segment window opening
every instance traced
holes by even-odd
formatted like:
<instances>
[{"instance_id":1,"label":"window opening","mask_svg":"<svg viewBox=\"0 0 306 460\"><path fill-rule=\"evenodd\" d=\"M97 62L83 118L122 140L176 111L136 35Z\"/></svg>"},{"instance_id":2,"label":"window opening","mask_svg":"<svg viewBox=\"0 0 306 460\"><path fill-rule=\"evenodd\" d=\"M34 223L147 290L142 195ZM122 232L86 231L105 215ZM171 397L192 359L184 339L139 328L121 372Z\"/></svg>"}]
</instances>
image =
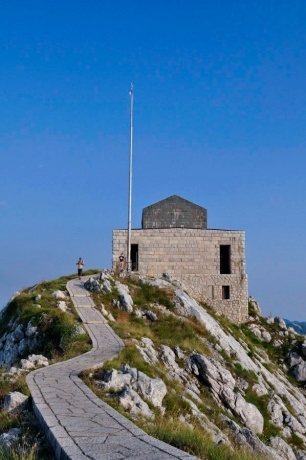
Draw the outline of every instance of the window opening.
<instances>
[{"instance_id":1,"label":"window opening","mask_svg":"<svg viewBox=\"0 0 306 460\"><path fill-rule=\"evenodd\" d=\"M229 245L220 245L220 274L231 274L231 246Z\"/></svg>"},{"instance_id":2,"label":"window opening","mask_svg":"<svg viewBox=\"0 0 306 460\"><path fill-rule=\"evenodd\" d=\"M229 300L230 298L230 286L224 285L226 286L222 286L222 299L225 300Z\"/></svg>"}]
</instances>

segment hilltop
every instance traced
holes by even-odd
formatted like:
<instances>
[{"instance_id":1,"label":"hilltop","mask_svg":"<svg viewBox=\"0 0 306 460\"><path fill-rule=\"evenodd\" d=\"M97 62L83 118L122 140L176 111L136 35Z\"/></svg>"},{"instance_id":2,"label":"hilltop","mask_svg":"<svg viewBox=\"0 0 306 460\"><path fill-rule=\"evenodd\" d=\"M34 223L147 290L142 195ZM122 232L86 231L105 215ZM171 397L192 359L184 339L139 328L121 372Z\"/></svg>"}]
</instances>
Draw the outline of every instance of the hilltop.
<instances>
[{"instance_id":1,"label":"hilltop","mask_svg":"<svg viewBox=\"0 0 306 460\"><path fill-rule=\"evenodd\" d=\"M257 302L251 298L249 305L249 322L237 326L189 296L182 284L167 274L160 278L143 278L135 274L124 276L105 270L99 275L93 276L86 284L98 308L118 335L124 340L125 347L119 356L99 369L83 371L82 378L96 394L154 436L200 458L207 459L247 459L264 458L306 460L306 399L304 394L306 345L303 338L279 318L262 318ZM13 390L28 396L23 376L32 368L45 365L83 353L90 348L90 341L65 292L67 281L71 276L49 283L45 282L25 290L13 299L2 313L0 321L0 359L3 369L1 377L2 401ZM29 405L25 414L21 415L18 411L11 415L8 411L2 412L2 433L14 428L22 431L11 435L11 445L15 444L20 456L32 454L32 458L52 458L52 452L48 451L39 428L34 424ZM29 445L28 453L21 453L17 445L28 429L33 430L26 440ZM30 447L34 437L40 448Z\"/></svg>"}]
</instances>

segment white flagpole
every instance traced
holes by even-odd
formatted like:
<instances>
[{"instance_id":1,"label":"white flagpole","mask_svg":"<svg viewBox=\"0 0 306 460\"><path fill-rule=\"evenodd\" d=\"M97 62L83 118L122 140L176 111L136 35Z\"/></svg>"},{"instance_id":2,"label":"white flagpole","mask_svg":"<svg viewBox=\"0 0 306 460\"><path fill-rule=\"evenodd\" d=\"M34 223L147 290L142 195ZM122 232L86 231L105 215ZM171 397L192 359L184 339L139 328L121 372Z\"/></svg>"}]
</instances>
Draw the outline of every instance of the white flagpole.
<instances>
[{"instance_id":1,"label":"white flagpole","mask_svg":"<svg viewBox=\"0 0 306 460\"><path fill-rule=\"evenodd\" d=\"M129 170L129 188L128 211L128 228L127 249L127 269L128 273L132 269L131 264L131 223L132 201L132 164L133 142L133 84L131 84L131 88L129 93L130 99L130 147Z\"/></svg>"}]
</instances>

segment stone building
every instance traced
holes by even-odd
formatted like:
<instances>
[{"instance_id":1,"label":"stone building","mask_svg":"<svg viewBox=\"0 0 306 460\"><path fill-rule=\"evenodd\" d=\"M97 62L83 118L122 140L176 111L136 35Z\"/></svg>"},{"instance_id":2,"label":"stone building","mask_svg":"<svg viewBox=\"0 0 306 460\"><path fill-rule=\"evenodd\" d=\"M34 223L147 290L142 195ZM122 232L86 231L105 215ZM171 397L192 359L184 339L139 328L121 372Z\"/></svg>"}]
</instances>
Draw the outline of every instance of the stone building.
<instances>
[{"instance_id":1,"label":"stone building","mask_svg":"<svg viewBox=\"0 0 306 460\"><path fill-rule=\"evenodd\" d=\"M143 209L141 229L132 229L131 234L131 253L132 271L136 271L142 275L160 276L166 272L182 282L192 296L208 304L218 312L228 317L232 322L241 323L248 319L248 292L247 277L245 271L245 236L244 231L207 229L207 210L178 196L174 195ZM127 230L113 230L113 268L115 268L121 251L126 253L127 241Z\"/></svg>"}]
</instances>

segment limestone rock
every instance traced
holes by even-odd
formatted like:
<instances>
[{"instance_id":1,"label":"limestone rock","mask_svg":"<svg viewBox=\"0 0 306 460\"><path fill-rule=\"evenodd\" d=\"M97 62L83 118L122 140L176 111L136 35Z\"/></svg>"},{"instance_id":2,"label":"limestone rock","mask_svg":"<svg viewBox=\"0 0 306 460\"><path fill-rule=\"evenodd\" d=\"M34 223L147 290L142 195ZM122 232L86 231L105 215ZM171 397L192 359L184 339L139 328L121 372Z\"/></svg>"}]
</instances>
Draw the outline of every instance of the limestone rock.
<instances>
[{"instance_id":1,"label":"limestone rock","mask_svg":"<svg viewBox=\"0 0 306 460\"><path fill-rule=\"evenodd\" d=\"M278 317L275 317L274 320L275 323L278 324L281 329L286 330L287 330L287 327L285 322L282 318Z\"/></svg>"},{"instance_id":2,"label":"limestone rock","mask_svg":"<svg viewBox=\"0 0 306 460\"><path fill-rule=\"evenodd\" d=\"M24 337L24 332L23 327L20 323L16 328L13 333L15 338L16 338L17 341L21 341Z\"/></svg>"},{"instance_id":3,"label":"limestone rock","mask_svg":"<svg viewBox=\"0 0 306 460\"><path fill-rule=\"evenodd\" d=\"M82 326L77 324L78 325L73 326L72 331L72 337L76 337L86 334L86 332Z\"/></svg>"},{"instance_id":4,"label":"limestone rock","mask_svg":"<svg viewBox=\"0 0 306 460\"><path fill-rule=\"evenodd\" d=\"M270 439L270 444L273 449L277 451L277 452L283 459L288 460L296 460L296 457L293 450L282 438L278 437L273 437L271 438Z\"/></svg>"},{"instance_id":5,"label":"limestone rock","mask_svg":"<svg viewBox=\"0 0 306 460\"><path fill-rule=\"evenodd\" d=\"M28 337L32 337L37 331L37 327L32 325L33 324L29 321L27 325L26 332L25 330L25 335Z\"/></svg>"},{"instance_id":6,"label":"limestone rock","mask_svg":"<svg viewBox=\"0 0 306 460\"><path fill-rule=\"evenodd\" d=\"M147 318L151 321L154 322L158 320L157 315L153 312L149 310L146 310L144 313Z\"/></svg>"},{"instance_id":7,"label":"limestone rock","mask_svg":"<svg viewBox=\"0 0 306 460\"><path fill-rule=\"evenodd\" d=\"M21 430L18 428L12 428L6 433L2 433L0 436L0 445L4 448L9 448L17 442L19 441L19 435L21 434Z\"/></svg>"},{"instance_id":8,"label":"limestone rock","mask_svg":"<svg viewBox=\"0 0 306 460\"><path fill-rule=\"evenodd\" d=\"M272 337L270 333L268 331L264 330L263 332L262 330L262 340L267 343L270 343L272 339Z\"/></svg>"},{"instance_id":9,"label":"limestone rock","mask_svg":"<svg viewBox=\"0 0 306 460\"><path fill-rule=\"evenodd\" d=\"M139 393L141 393L145 399L151 402L153 406L161 408L163 399L167 392L167 388L162 379L158 378L151 378L147 376L140 371L138 374L138 379L132 383L132 388Z\"/></svg>"},{"instance_id":10,"label":"limestone rock","mask_svg":"<svg viewBox=\"0 0 306 460\"><path fill-rule=\"evenodd\" d=\"M104 317L108 320L112 322L115 322L115 319L111 313L107 311L102 303L101 304L101 311Z\"/></svg>"},{"instance_id":11,"label":"limestone rock","mask_svg":"<svg viewBox=\"0 0 306 460\"><path fill-rule=\"evenodd\" d=\"M92 277L91 277L83 283L85 288L86 289L92 292L98 292L102 290L102 288L98 280Z\"/></svg>"},{"instance_id":12,"label":"limestone rock","mask_svg":"<svg viewBox=\"0 0 306 460\"><path fill-rule=\"evenodd\" d=\"M119 394L119 400L121 405L132 415L136 417L142 416L149 419L154 419L154 413L150 409L146 402L142 400L142 398L138 395L136 391L127 387Z\"/></svg>"},{"instance_id":13,"label":"limestone rock","mask_svg":"<svg viewBox=\"0 0 306 460\"><path fill-rule=\"evenodd\" d=\"M20 409L25 403L28 399L29 398L25 395L17 391L13 392L11 392L6 395L5 395L4 399L3 410L7 412L12 412L12 411Z\"/></svg>"},{"instance_id":14,"label":"limestone rock","mask_svg":"<svg viewBox=\"0 0 306 460\"><path fill-rule=\"evenodd\" d=\"M26 359L21 359L20 364L20 368L24 370L29 370L33 369L37 367L45 367L49 365L48 359L42 355L38 355L32 354Z\"/></svg>"},{"instance_id":15,"label":"limestone rock","mask_svg":"<svg viewBox=\"0 0 306 460\"><path fill-rule=\"evenodd\" d=\"M225 416L223 416L223 419L226 423L228 427L233 434L237 443L241 446L245 447L249 447L251 450L264 456L268 459L273 458L271 459L278 460L284 460L275 450L270 447L266 446L250 429L246 428L240 428L238 424L237 424L232 420Z\"/></svg>"},{"instance_id":16,"label":"limestone rock","mask_svg":"<svg viewBox=\"0 0 306 460\"><path fill-rule=\"evenodd\" d=\"M283 425L284 417L283 412L285 409L284 405L280 399L281 398L274 397L276 398L272 399L268 402L267 409L271 416L271 420L275 425L279 427L283 427Z\"/></svg>"},{"instance_id":17,"label":"limestone rock","mask_svg":"<svg viewBox=\"0 0 306 460\"><path fill-rule=\"evenodd\" d=\"M104 380L106 381L102 382L102 381L98 383L98 386L106 390L112 390L116 392L121 391L131 383L131 375L126 373L126 374L121 373L123 372L119 372L115 369L112 369L112 370L105 373Z\"/></svg>"},{"instance_id":18,"label":"limestone rock","mask_svg":"<svg viewBox=\"0 0 306 460\"><path fill-rule=\"evenodd\" d=\"M253 308L254 311L256 315L261 316L262 316L261 310L259 304L257 300L251 296L249 296L249 299L248 299Z\"/></svg>"},{"instance_id":19,"label":"limestone rock","mask_svg":"<svg viewBox=\"0 0 306 460\"><path fill-rule=\"evenodd\" d=\"M140 284L147 284L151 286L155 286L161 288L167 288L171 287L173 288L172 284L164 279L158 278L152 279L140 278L139 280Z\"/></svg>"},{"instance_id":20,"label":"limestone rock","mask_svg":"<svg viewBox=\"0 0 306 460\"><path fill-rule=\"evenodd\" d=\"M257 395L258 396L263 396L268 394L268 391L264 385L258 384L254 384L252 388L253 390Z\"/></svg>"},{"instance_id":21,"label":"limestone rock","mask_svg":"<svg viewBox=\"0 0 306 460\"><path fill-rule=\"evenodd\" d=\"M302 355L305 357L306 357L306 341L304 341L301 346Z\"/></svg>"},{"instance_id":22,"label":"limestone rock","mask_svg":"<svg viewBox=\"0 0 306 460\"><path fill-rule=\"evenodd\" d=\"M306 460L306 450L302 450L300 449L295 452L296 458L296 460Z\"/></svg>"},{"instance_id":23,"label":"limestone rock","mask_svg":"<svg viewBox=\"0 0 306 460\"><path fill-rule=\"evenodd\" d=\"M66 295L63 291L59 290L55 290L57 291L52 292L52 296L58 299L66 299Z\"/></svg>"},{"instance_id":24,"label":"limestone rock","mask_svg":"<svg viewBox=\"0 0 306 460\"><path fill-rule=\"evenodd\" d=\"M158 362L158 356L156 351L154 347L154 344L151 339L143 337L141 340L140 344L136 341L136 346L139 351L140 351L141 355L145 362L149 364L153 364Z\"/></svg>"},{"instance_id":25,"label":"limestone rock","mask_svg":"<svg viewBox=\"0 0 306 460\"><path fill-rule=\"evenodd\" d=\"M133 312L133 302L132 298L129 293L128 288L127 286L117 281L116 280L115 284L119 294L119 299L121 307L126 311L130 313Z\"/></svg>"},{"instance_id":26,"label":"limestone rock","mask_svg":"<svg viewBox=\"0 0 306 460\"><path fill-rule=\"evenodd\" d=\"M68 307L67 306L67 305L65 301L57 301L56 305L58 309L64 312L66 312Z\"/></svg>"},{"instance_id":27,"label":"limestone rock","mask_svg":"<svg viewBox=\"0 0 306 460\"><path fill-rule=\"evenodd\" d=\"M300 363L291 368L291 371L294 376L298 382L302 382L306 381L306 363L305 361L301 361Z\"/></svg>"},{"instance_id":28,"label":"limestone rock","mask_svg":"<svg viewBox=\"0 0 306 460\"><path fill-rule=\"evenodd\" d=\"M256 433L262 433L264 424L263 416L257 408L257 407L250 403L246 402L242 395L233 391L235 387L235 381L230 372L222 366L219 362L212 358L208 358L203 355L193 354L190 358L189 367L195 372L196 367L200 379L208 384L213 392L225 405L231 409L233 413L239 417L246 427Z\"/></svg>"}]
</instances>

